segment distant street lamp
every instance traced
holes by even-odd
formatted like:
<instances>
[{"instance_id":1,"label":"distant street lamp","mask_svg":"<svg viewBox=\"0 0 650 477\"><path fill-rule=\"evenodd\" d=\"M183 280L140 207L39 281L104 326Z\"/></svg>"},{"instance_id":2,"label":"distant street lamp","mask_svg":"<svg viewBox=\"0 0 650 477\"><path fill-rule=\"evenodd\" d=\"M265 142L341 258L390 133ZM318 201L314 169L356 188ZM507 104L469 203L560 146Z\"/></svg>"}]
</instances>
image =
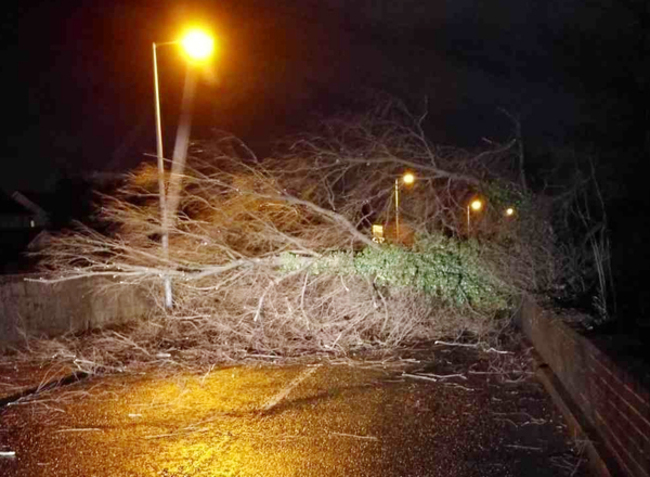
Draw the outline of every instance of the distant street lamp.
<instances>
[{"instance_id":1,"label":"distant street lamp","mask_svg":"<svg viewBox=\"0 0 650 477\"><path fill-rule=\"evenodd\" d=\"M395 202L395 212L396 234L396 239L399 240L400 235L399 212L399 193L400 177L395 178L394 188ZM402 182L407 185L413 184L415 180L414 174L410 172L405 172L401 177Z\"/></svg>"},{"instance_id":2,"label":"distant street lamp","mask_svg":"<svg viewBox=\"0 0 650 477\"><path fill-rule=\"evenodd\" d=\"M467 209L467 224L468 234L470 230L470 223L471 211L479 212L483 207L483 203L482 200L478 199L474 199L468 204Z\"/></svg>"},{"instance_id":3,"label":"distant street lamp","mask_svg":"<svg viewBox=\"0 0 650 477\"><path fill-rule=\"evenodd\" d=\"M162 244L164 260L169 262L169 216L168 203L165 188L165 174L161 118L160 98L157 61L157 48L161 46L180 44L190 59L194 61L206 60L214 52L214 40L207 34L199 30L191 30L180 40L152 44L153 58L155 105L157 157L159 197L162 223ZM164 276L165 306L170 309L173 304L172 295L171 278L168 274ZM184 108L191 100L193 93L193 80L187 83L183 101ZM189 123L184 126L187 130L185 135L189 137ZM172 163L172 173L176 169ZM179 131L183 124L182 120L179 126Z\"/></svg>"},{"instance_id":4,"label":"distant street lamp","mask_svg":"<svg viewBox=\"0 0 650 477\"><path fill-rule=\"evenodd\" d=\"M514 215L515 211L516 210L512 207L507 207L504 212L505 216L510 217Z\"/></svg>"}]
</instances>

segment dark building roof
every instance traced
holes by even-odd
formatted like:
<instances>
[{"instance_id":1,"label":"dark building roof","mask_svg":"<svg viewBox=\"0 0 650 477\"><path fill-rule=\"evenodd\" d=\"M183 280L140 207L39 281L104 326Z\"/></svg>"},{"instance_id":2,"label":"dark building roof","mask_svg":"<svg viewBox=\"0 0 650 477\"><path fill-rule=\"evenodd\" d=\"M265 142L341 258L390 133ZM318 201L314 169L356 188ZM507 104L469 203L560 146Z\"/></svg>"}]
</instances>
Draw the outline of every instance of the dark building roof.
<instances>
[{"instance_id":1,"label":"dark building roof","mask_svg":"<svg viewBox=\"0 0 650 477\"><path fill-rule=\"evenodd\" d=\"M0 190L0 215L31 215L34 214L14 200L8 193L1 189Z\"/></svg>"},{"instance_id":2,"label":"dark building roof","mask_svg":"<svg viewBox=\"0 0 650 477\"><path fill-rule=\"evenodd\" d=\"M52 208L55 203L55 197L53 193L43 192L22 191L10 193L0 188L0 215L36 215L37 209L41 209L43 213L50 213ZM12 195L16 193L34 204L36 210L32 210L18 199Z\"/></svg>"}]
</instances>

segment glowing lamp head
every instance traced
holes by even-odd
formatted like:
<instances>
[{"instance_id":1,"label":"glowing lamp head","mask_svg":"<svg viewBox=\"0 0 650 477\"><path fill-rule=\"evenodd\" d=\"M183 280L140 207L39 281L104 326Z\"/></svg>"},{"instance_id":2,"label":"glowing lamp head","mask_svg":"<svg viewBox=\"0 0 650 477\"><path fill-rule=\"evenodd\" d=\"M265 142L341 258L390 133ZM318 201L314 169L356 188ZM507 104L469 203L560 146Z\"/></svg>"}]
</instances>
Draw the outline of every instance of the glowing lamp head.
<instances>
[{"instance_id":1,"label":"glowing lamp head","mask_svg":"<svg viewBox=\"0 0 650 477\"><path fill-rule=\"evenodd\" d=\"M479 199L474 199L470 204L470 208L475 211L479 211L481 210L483 206L483 202Z\"/></svg>"},{"instance_id":2,"label":"glowing lamp head","mask_svg":"<svg viewBox=\"0 0 650 477\"><path fill-rule=\"evenodd\" d=\"M413 173L407 172L402 177L403 182L408 185L413 184L415 180L415 177Z\"/></svg>"},{"instance_id":3,"label":"glowing lamp head","mask_svg":"<svg viewBox=\"0 0 650 477\"><path fill-rule=\"evenodd\" d=\"M181 44L187 55L193 60L199 61L204 60L211 56L214 51L214 42L213 38L203 31L197 30L192 30L185 35L181 41Z\"/></svg>"},{"instance_id":4,"label":"glowing lamp head","mask_svg":"<svg viewBox=\"0 0 650 477\"><path fill-rule=\"evenodd\" d=\"M515 212L515 209L512 207L508 207L505 211L505 215L508 217L513 216Z\"/></svg>"}]
</instances>

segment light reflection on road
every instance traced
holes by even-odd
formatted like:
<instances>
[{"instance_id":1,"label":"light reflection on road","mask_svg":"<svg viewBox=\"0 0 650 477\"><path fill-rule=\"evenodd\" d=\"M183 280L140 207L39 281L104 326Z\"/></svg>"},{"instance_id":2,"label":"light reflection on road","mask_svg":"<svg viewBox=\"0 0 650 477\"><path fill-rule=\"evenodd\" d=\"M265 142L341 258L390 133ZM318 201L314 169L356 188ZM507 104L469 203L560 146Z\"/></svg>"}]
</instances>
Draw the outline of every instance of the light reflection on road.
<instances>
[{"instance_id":1,"label":"light reflection on road","mask_svg":"<svg viewBox=\"0 0 650 477\"><path fill-rule=\"evenodd\" d=\"M557 430L557 416L536 383L521 384L509 404L506 390L486 385L486 377L477 375L462 384L473 391L401 377L400 373L338 365L324 365L313 369L302 366L236 367L214 370L207 375L178 374L165 377L149 375L99 378L42 396L35 402L8 407L0 415L0 445L16 449L16 459L0 462L0 475L87 476L123 475L128 476L357 476L438 475L442 476L517 475L530 463L542 469L531 475L564 475L556 469L543 470L549 454L566 450L565 436ZM544 411L546 427L536 426L533 435L494 421L487 409L498 411L520 410L523 396L531 403L530 413ZM540 447L542 452L504 451L503 440ZM501 401L491 400L496 390Z\"/></svg>"}]
</instances>

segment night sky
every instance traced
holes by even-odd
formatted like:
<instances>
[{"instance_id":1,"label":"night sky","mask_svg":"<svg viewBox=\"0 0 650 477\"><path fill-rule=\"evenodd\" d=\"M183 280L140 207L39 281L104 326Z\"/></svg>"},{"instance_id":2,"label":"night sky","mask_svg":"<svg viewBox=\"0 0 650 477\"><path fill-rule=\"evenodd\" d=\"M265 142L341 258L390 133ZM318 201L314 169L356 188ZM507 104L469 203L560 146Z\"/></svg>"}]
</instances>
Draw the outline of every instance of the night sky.
<instances>
[{"instance_id":1,"label":"night sky","mask_svg":"<svg viewBox=\"0 0 650 477\"><path fill-rule=\"evenodd\" d=\"M417 113L428 103L427 133L435 143L476 147L486 140L504 142L512 137L513 126L500 107L521 118L530 171L561 167L574 150L594 155L607 197L615 245L629 262L646 263L647 210L650 205L643 170L650 151L650 80L645 63L650 55L650 7L646 0L586 2L575 0L401 0L326 0L114 1L9 2L0 14L1 56L4 112L1 186L10 192L17 188L39 190L53 188L60 177L93 170L124 171L147 159L143 154L155 152L151 43L176 39L186 24L202 24L212 29L219 39L219 53L208 73L202 76L195 104L193 137L208 137L216 129L235 133L263 156L272 140L296 131L315 118L348 108L363 91L378 90L402 99ZM183 86L185 63L178 51L171 47L158 50L166 149L170 152Z\"/></svg>"},{"instance_id":2,"label":"night sky","mask_svg":"<svg viewBox=\"0 0 650 477\"><path fill-rule=\"evenodd\" d=\"M155 147L151 43L176 39L186 24L198 22L211 28L219 36L220 52L212 67L214 82L206 78L200 84L196 104L194 137L207 136L213 128L232 132L263 152L268 140L292 131L311 118L345 108L363 89L374 89L390 93L407 102L416 111L429 104L428 128L433 141L471 146L485 139L507 141L512 125L499 107L521 116L529 136L558 142L591 117L590 101L581 80L565 70L577 67L571 53L556 43L579 23L591 31L601 28L597 16L571 8L573 0L543 3L526 0L502 0L489 3L471 0L439 1L409 0L398 2L325 0L278 1L151 2L137 1L91 2L67 1L20 3L4 10L1 28L5 126L3 156L13 167L4 167L2 186L40 188L51 185L61 173L100 169L123 170L136 164ZM172 47L159 49L159 62L164 128L171 139L181 95L185 68L183 57Z\"/></svg>"}]
</instances>

